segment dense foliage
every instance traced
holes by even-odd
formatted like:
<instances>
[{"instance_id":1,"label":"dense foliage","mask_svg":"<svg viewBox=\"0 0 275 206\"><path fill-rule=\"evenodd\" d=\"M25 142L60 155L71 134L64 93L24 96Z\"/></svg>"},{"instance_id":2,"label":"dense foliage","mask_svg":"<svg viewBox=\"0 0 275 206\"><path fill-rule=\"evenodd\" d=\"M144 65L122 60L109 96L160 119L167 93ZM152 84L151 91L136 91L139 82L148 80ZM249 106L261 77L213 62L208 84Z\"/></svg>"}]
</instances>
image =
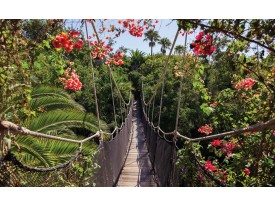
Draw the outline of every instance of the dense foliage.
<instances>
[{"instance_id":1,"label":"dense foliage","mask_svg":"<svg viewBox=\"0 0 275 206\"><path fill-rule=\"evenodd\" d=\"M154 29L158 21L126 19L118 21L118 26L113 25L105 26L106 19L101 21L102 26L99 30L100 35L104 32L113 33L116 39L127 30L131 36L144 37L151 48L151 55L146 56L144 52L131 49L129 58L123 54L124 48L114 52L112 48L112 39L107 35L108 43L98 39L97 33L84 35L83 28L85 21L84 19L79 30L69 29L62 20L0 20L0 120L8 120L27 127L35 131L79 139L97 131L96 102L93 84L95 83L99 108L99 116L102 122L102 130L111 131L122 123L127 111L111 78L115 79L125 101L130 98L130 91L134 91L137 97L144 94L145 103L154 97L147 109L151 121L167 132L172 132L177 128L178 132L191 138L224 132L245 127L275 118L274 108L275 96L275 75L274 20L177 20L180 34L185 35L197 31L197 35L187 48L178 44L168 64L166 73L162 72L167 59L166 52L171 46L169 39L160 37ZM214 186L213 182L208 182L203 172L196 168L191 160L196 157L208 172L229 186L266 186L275 185L275 128L265 131L246 133L191 144L178 138L178 166L181 170L181 178L186 185ZM65 161L76 151L77 147L67 144L62 145L56 142L35 140L29 137L18 136L16 140L11 136L6 136L6 141L13 141L12 149L23 162L38 166L51 166ZM178 126L176 122L179 88L182 86ZM153 55L153 48L158 43L162 45L161 53ZM92 142L85 146L85 152L92 152L96 144ZM164 80L164 91L162 109L160 105L162 80ZM88 162L91 166L85 169L89 173L93 170L92 162ZM83 167L78 165L75 170L83 172ZM110 75L110 65L113 69L113 77ZM92 79L92 67L96 78ZM79 182L70 185L84 185ZM95 20L86 20L89 24ZM142 93L142 81L144 89Z\"/></svg>"}]
</instances>

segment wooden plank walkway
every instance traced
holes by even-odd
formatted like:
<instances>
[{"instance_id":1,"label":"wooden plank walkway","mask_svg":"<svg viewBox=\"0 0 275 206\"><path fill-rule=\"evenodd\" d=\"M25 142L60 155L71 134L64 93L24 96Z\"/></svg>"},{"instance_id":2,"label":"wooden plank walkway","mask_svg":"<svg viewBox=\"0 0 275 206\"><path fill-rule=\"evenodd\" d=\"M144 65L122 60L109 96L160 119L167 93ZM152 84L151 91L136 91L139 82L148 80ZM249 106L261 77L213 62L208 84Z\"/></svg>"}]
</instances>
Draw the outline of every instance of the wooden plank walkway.
<instances>
[{"instance_id":1,"label":"wooden plank walkway","mask_svg":"<svg viewBox=\"0 0 275 206\"><path fill-rule=\"evenodd\" d=\"M139 106L135 101L133 111L133 128L130 147L128 155L117 185L119 187L155 187L157 186L154 180L154 178L146 144L144 137L143 129L143 125L141 121L141 117L139 111L140 104Z\"/></svg>"}]
</instances>

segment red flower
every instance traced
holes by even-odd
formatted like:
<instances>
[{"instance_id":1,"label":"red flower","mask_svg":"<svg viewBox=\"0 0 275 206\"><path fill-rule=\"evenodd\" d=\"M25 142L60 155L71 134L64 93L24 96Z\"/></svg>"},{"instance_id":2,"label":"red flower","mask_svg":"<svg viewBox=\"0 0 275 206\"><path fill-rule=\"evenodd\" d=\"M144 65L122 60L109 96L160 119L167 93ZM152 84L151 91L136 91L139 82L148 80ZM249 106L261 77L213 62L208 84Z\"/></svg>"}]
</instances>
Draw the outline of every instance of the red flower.
<instances>
[{"instance_id":1,"label":"red flower","mask_svg":"<svg viewBox=\"0 0 275 206\"><path fill-rule=\"evenodd\" d=\"M214 167L211 161L206 161L205 168L206 170L211 171L215 171L216 169L215 165Z\"/></svg>"},{"instance_id":2,"label":"red flower","mask_svg":"<svg viewBox=\"0 0 275 206\"><path fill-rule=\"evenodd\" d=\"M207 135L211 134L213 129L214 128L210 127L207 123L206 125L202 126L198 129L198 132L203 133Z\"/></svg>"},{"instance_id":3,"label":"red flower","mask_svg":"<svg viewBox=\"0 0 275 206\"><path fill-rule=\"evenodd\" d=\"M81 90L82 86L82 84L79 80L79 76L77 75L75 70L72 70L72 73L71 70L71 68L67 68L64 74L64 76L67 78L60 78L60 81L65 84L64 89L77 90ZM70 71L71 73L71 77L69 78L68 78Z\"/></svg>"},{"instance_id":4,"label":"red flower","mask_svg":"<svg viewBox=\"0 0 275 206\"><path fill-rule=\"evenodd\" d=\"M55 39L52 43L55 48L61 48L62 46L63 45L59 42L61 41L56 40Z\"/></svg>"},{"instance_id":5,"label":"red flower","mask_svg":"<svg viewBox=\"0 0 275 206\"><path fill-rule=\"evenodd\" d=\"M78 39L78 40L75 44L72 39L68 38L67 34L65 33L61 33L60 35L56 35L56 39L52 41L53 46L56 48L62 48L66 50L68 52L70 52L74 49L72 48L81 49L82 45L84 44L82 39ZM79 32L75 31L71 31L70 34L71 37L77 37L79 36Z\"/></svg>"},{"instance_id":6,"label":"red flower","mask_svg":"<svg viewBox=\"0 0 275 206\"><path fill-rule=\"evenodd\" d=\"M244 172L247 176L248 175L250 174L250 170L247 168L245 168Z\"/></svg>"},{"instance_id":7,"label":"red flower","mask_svg":"<svg viewBox=\"0 0 275 206\"><path fill-rule=\"evenodd\" d=\"M201 55L210 55L217 49L213 46L212 45L212 40L210 35L209 34L205 35L204 32L200 32L196 37L196 40L190 44L191 50L192 48L196 56Z\"/></svg>"},{"instance_id":8,"label":"red flower","mask_svg":"<svg viewBox=\"0 0 275 206\"><path fill-rule=\"evenodd\" d=\"M211 145L215 147L218 146L220 146L221 142L221 140L215 140L211 142Z\"/></svg>"},{"instance_id":9,"label":"red flower","mask_svg":"<svg viewBox=\"0 0 275 206\"><path fill-rule=\"evenodd\" d=\"M214 102L213 103L208 106L211 106L212 107L217 105L219 103L216 101Z\"/></svg>"},{"instance_id":10,"label":"red flower","mask_svg":"<svg viewBox=\"0 0 275 206\"><path fill-rule=\"evenodd\" d=\"M231 154L233 150L236 146L237 145L232 142L227 142L229 143L224 143L222 146L221 150L227 154L227 155Z\"/></svg>"},{"instance_id":11,"label":"red flower","mask_svg":"<svg viewBox=\"0 0 275 206\"><path fill-rule=\"evenodd\" d=\"M256 81L250 78L245 78L247 79L244 79L240 81L239 82L239 83L235 85L235 89L239 90L243 90L248 91L246 90L252 89L253 85L254 87L255 82Z\"/></svg>"},{"instance_id":12,"label":"red flower","mask_svg":"<svg viewBox=\"0 0 275 206\"><path fill-rule=\"evenodd\" d=\"M79 37L80 36L80 32L76 31L72 30L74 31L70 31L69 34L71 37Z\"/></svg>"}]
</instances>

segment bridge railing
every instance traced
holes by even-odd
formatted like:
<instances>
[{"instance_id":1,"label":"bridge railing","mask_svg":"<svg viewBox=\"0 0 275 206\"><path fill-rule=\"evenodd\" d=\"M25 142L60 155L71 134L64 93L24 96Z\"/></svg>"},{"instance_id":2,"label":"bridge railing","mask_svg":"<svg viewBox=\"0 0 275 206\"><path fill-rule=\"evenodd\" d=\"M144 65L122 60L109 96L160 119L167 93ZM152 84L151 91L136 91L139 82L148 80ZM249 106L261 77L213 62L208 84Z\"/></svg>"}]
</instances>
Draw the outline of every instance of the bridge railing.
<instances>
[{"instance_id":1,"label":"bridge railing","mask_svg":"<svg viewBox=\"0 0 275 206\"><path fill-rule=\"evenodd\" d=\"M130 107L129 112L122 127L118 129L115 133L112 134L112 140L105 142L101 142L99 147L99 151L96 156L96 162L102 166L95 171L95 176L94 181L97 186L116 186L118 179L124 165L129 147L130 139L130 135L132 131L133 104L132 101Z\"/></svg>"},{"instance_id":2,"label":"bridge railing","mask_svg":"<svg viewBox=\"0 0 275 206\"><path fill-rule=\"evenodd\" d=\"M186 169L182 168L177 168L176 163L178 159L177 154L178 149L177 144L178 141L181 140L190 144L194 142L198 142L208 140L212 140L242 134L246 132L261 132L267 130L275 130L275 118L269 120L265 122L252 125L248 127L221 133L202 137L194 138L190 138L182 135L177 131L167 133L161 130L160 126L155 126L150 120L147 114L150 109L147 108L144 102L141 96L142 112L141 110L144 127L144 131L152 165L154 170L158 186L189 186L191 185L186 185L186 181L181 181L179 177L185 175L180 175L186 173ZM187 160L190 167L188 173L191 174L187 181L193 184L191 186L226 186L225 181L217 177L207 170L203 164L199 161L190 147L188 153L189 159Z\"/></svg>"},{"instance_id":3,"label":"bridge railing","mask_svg":"<svg viewBox=\"0 0 275 206\"><path fill-rule=\"evenodd\" d=\"M130 136L132 125L132 117L133 103L131 100L128 107L128 115L121 127L116 129L111 134L101 131L96 132L95 134L82 140L75 140L31 131L23 127L19 126L7 121L1 121L0 128L0 186L42 186L46 187L53 186L115 186L125 161L127 152L129 145ZM17 155L13 154L4 141L5 135L18 134L35 138L41 138L58 141L69 142L78 144L78 149L74 155L67 161L59 165L47 168L35 167L27 165L21 162ZM83 154L82 144L96 137L101 138L103 134L113 137L108 141L104 141L100 138L100 144L94 153L90 154ZM83 169L86 164L90 164L97 165L92 171L88 171L88 174L84 174Z\"/></svg>"}]
</instances>

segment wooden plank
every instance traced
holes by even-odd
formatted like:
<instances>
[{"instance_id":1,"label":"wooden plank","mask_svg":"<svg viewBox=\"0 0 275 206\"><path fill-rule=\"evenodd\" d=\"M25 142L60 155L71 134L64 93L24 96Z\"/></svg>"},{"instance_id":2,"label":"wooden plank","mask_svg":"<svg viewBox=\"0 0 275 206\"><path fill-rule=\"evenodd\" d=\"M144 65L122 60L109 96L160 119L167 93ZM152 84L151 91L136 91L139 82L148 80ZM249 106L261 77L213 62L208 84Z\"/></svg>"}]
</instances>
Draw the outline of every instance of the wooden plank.
<instances>
[{"instance_id":1,"label":"wooden plank","mask_svg":"<svg viewBox=\"0 0 275 206\"><path fill-rule=\"evenodd\" d=\"M145 186L156 186L156 182L155 184L154 179L151 163L149 157L147 146L144 137L144 133L142 127L142 123L140 118L136 112L136 108L134 108L133 129L131 143L128 155L123 169L118 182L118 186L126 186L130 187ZM139 125L139 127L136 126Z\"/></svg>"}]
</instances>

